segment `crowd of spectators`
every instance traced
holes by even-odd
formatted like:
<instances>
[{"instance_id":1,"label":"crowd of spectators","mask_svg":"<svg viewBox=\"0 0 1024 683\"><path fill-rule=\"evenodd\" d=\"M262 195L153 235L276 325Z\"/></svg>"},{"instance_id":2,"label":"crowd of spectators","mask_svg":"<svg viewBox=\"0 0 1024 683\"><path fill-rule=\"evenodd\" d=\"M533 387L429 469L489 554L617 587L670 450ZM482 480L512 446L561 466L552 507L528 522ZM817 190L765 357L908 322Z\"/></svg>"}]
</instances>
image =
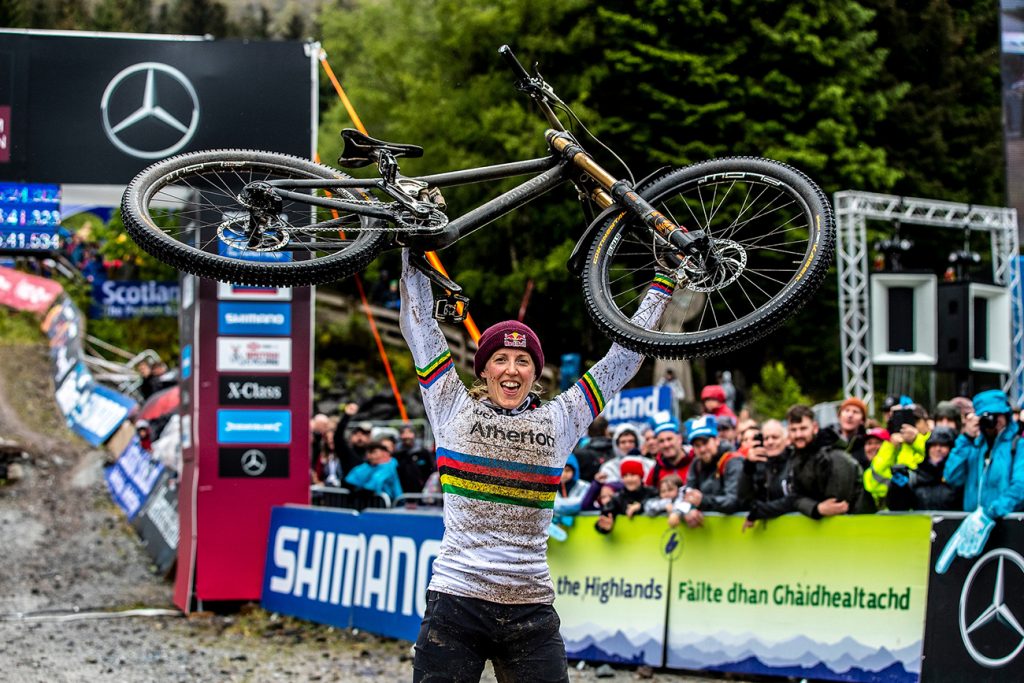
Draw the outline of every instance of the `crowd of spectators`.
<instances>
[{"instance_id":1,"label":"crowd of spectators","mask_svg":"<svg viewBox=\"0 0 1024 683\"><path fill-rule=\"evenodd\" d=\"M392 503L404 494L430 492L439 493L440 489L436 479L436 466L432 449L427 447L412 424L403 424L398 430L392 427L375 425L368 421L351 422L360 409L357 403L346 404L340 415L332 418L324 414L316 414L311 421L311 482L315 485L323 485L364 491L374 494L384 494Z\"/></svg>"},{"instance_id":2,"label":"crowd of spectators","mask_svg":"<svg viewBox=\"0 0 1024 683\"><path fill-rule=\"evenodd\" d=\"M991 520L1024 508L1024 455L1017 457L1019 411L1012 408L1005 394L996 390L940 402L932 411L904 396L887 399L880 420L870 419L867 404L853 396L840 403L836 424L820 425L813 410L805 405L790 406L784 420L757 421L731 409L723 386L709 385L701 391L701 412L682 422L666 418L655 424L620 423L611 427L600 415L567 459L554 505L552 536L560 539L579 513L596 513L595 528L602 533L611 533L619 516L665 516L671 526L702 527L705 513L745 514L744 529L788 513L800 513L813 519L849 514L868 514L886 510L980 510ZM313 454L311 472L313 482L386 494L392 501L404 493L440 494L440 486L433 453L411 424L395 429L352 420L359 408L349 403L337 418L319 415L313 419Z\"/></svg>"},{"instance_id":3,"label":"crowd of spectators","mask_svg":"<svg viewBox=\"0 0 1024 683\"><path fill-rule=\"evenodd\" d=\"M866 514L880 511L937 510L980 511L988 521L1024 509L1024 455L1019 455L1019 411L1012 408L1003 391L983 391L972 400L962 397L939 403L931 413L907 397L887 399L882 422L869 418L867 404L854 396L840 403L837 424L820 426L811 407L796 404L787 411L785 421L737 419L724 400L723 388L713 385L701 391L703 413L686 420L682 429L672 419L653 426L617 424L608 439L600 432L608 426L598 423L576 453L584 470L597 471L589 491L594 496L609 482L622 482L605 496L595 528L604 534L612 530L617 516L666 515L670 525L702 526L705 512L746 513L744 528L795 511L814 519L847 514Z\"/></svg>"}]
</instances>

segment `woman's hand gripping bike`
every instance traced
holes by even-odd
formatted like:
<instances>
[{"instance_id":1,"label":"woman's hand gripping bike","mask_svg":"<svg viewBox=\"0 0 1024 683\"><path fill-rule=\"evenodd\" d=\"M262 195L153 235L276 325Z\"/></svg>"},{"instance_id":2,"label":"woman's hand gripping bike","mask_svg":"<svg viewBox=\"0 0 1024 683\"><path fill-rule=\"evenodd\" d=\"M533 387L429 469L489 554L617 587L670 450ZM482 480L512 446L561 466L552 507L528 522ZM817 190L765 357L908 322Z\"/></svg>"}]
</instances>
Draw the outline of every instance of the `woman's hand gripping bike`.
<instances>
[{"instance_id":1,"label":"woman's hand gripping bike","mask_svg":"<svg viewBox=\"0 0 1024 683\"><path fill-rule=\"evenodd\" d=\"M724 158L657 172L635 185L602 169L558 119L557 109L576 117L537 72L532 76L505 45L498 50L516 74L516 87L534 99L550 127L545 133L549 154L542 158L414 177L402 176L397 159L422 156L422 147L380 141L350 129L342 132L345 146L338 165L353 168L376 164L380 177L358 180L329 167L287 155L255 151L223 150L186 153L145 168L129 185L122 200L123 221L131 237L149 254L182 271L227 283L286 287L314 285L341 279L360 271L384 249L410 247L414 263L437 287L436 317L457 322L468 301L459 285L429 265L422 253L442 249L565 182L574 185L592 220L578 240L568 266L581 278L587 310L603 333L629 349L666 359L726 353L773 331L812 295L829 268L835 236L832 212L821 189L801 172L773 160L747 157ZM523 183L459 216L448 217L440 190L446 187L529 175ZM677 280L675 299L653 331L630 321L657 272Z\"/></svg>"}]
</instances>

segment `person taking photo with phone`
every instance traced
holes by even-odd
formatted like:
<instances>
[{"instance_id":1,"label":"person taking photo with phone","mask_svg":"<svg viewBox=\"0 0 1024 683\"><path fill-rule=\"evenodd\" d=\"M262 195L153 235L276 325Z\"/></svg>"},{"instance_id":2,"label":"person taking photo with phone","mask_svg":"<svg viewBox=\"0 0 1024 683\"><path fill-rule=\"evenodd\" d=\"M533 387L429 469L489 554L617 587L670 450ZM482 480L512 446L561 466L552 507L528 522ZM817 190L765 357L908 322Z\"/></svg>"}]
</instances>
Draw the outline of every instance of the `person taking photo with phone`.
<instances>
[{"instance_id":1,"label":"person taking photo with phone","mask_svg":"<svg viewBox=\"0 0 1024 683\"><path fill-rule=\"evenodd\" d=\"M974 412L968 414L964 420L961 433L956 439L944 466L944 479L951 486L964 488L963 510L970 513L946 545L937 562L936 571L943 574L956 555L967 558L974 557L981 553L996 520L1012 512L1024 510L1024 458L1018 424L1012 420L1012 409L1005 393L999 390L987 390L973 397Z\"/></svg>"},{"instance_id":2,"label":"person taking photo with phone","mask_svg":"<svg viewBox=\"0 0 1024 683\"><path fill-rule=\"evenodd\" d=\"M864 502L878 510L887 509L887 497L894 464L914 471L926 456L926 445L931 429L927 411L918 404L909 404L893 410L886 427L890 437L888 442L883 443L864 471L863 480L864 489L869 496Z\"/></svg>"}]
</instances>

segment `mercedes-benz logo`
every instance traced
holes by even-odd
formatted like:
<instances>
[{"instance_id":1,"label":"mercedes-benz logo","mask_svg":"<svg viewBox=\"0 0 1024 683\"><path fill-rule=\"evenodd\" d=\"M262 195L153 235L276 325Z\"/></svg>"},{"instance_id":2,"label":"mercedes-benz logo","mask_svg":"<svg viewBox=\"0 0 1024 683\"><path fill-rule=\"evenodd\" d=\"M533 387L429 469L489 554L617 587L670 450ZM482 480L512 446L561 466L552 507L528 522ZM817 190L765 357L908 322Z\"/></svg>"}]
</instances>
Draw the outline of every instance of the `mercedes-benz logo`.
<instances>
[{"instance_id":1,"label":"mercedes-benz logo","mask_svg":"<svg viewBox=\"0 0 1024 683\"><path fill-rule=\"evenodd\" d=\"M1024 627L1006 602L1007 596L1019 595L1024 589L1024 559L1020 554L1005 548L996 548L980 558L970 571L965 580L960 598L959 615L959 624L962 640L969 654L978 664L990 668L1002 667L1016 658L1024 649ZM1016 643L1009 653L1000 657L991 657L981 652L974 642L978 630L994 621L1005 629L1011 641ZM980 571L992 562L996 562L994 585L987 606L977 615L968 616L968 600ZM982 590L990 584L986 581L980 583ZM1011 590L1007 590L1008 583Z\"/></svg>"},{"instance_id":2,"label":"mercedes-benz logo","mask_svg":"<svg viewBox=\"0 0 1024 683\"><path fill-rule=\"evenodd\" d=\"M261 451L257 449L249 449L242 454L241 459L241 465L243 472L250 476L260 476L265 472L267 465L267 459L265 454Z\"/></svg>"},{"instance_id":3,"label":"mercedes-benz logo","mask_svg":"<svg viewBox=\"0 0 1024 683\"><path fill-rule=\"evenodd\" d=\"M182 149L192 138L198 126L200 111L198 97L192 84L182 72L171 66L156 62L143 62L123 69L108 84L102 96L101 105L103 124L106 135L117 148L129 155L145 159L164 158Z\"/></svg>"}]
</instances>

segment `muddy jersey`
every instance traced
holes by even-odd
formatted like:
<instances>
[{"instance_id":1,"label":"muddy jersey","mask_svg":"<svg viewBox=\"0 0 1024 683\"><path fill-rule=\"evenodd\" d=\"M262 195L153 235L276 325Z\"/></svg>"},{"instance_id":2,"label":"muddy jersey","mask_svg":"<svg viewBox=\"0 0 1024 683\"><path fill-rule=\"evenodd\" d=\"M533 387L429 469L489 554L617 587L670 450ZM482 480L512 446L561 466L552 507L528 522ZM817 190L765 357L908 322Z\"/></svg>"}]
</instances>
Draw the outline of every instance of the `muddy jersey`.
<instances>
[{"instance_id":1,"label":"muddy jersey","mask_svg":"<svg viewBox=\"0 0 1024 683\"><path fill-rule=\"evenodd\" d=\"M616 345L569 389L540 407L519 411L496 410L471 396L455 371L449 347L432 314L433 300L429 282L423 274L411 267L405 254L401 284L401 328L413 354L426 414L434 433L438 469L444 494L444 534L429 588L439 592L509 604L552 603L555 595L546 560L547 529L552 520L556 489L569 453L608 400L638 371L644 356ZM673 281L658 275L633 319L645 327L657 321L672 292Z\"/></svg>"}]
</instances>

